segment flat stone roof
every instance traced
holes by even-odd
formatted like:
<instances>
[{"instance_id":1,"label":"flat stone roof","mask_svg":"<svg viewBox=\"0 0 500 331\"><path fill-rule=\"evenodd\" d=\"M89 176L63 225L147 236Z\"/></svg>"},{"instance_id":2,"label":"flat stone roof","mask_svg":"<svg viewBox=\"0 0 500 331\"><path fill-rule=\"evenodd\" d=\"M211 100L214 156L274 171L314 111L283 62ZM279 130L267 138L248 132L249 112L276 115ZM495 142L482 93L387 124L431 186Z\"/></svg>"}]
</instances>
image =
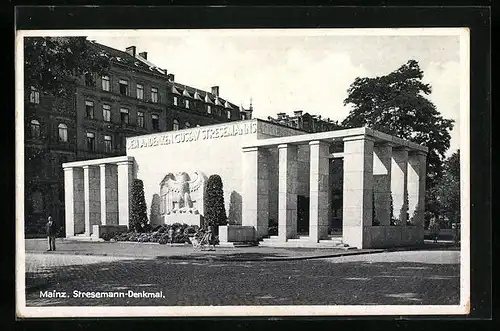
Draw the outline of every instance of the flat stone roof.
<instances>
[{"instance_id":1,"label":"flat stone roof","mask_svg":"<svg viewBox=\"0 0 500 331\"><path fill-rule=\"evenodd\" d=\"M130 156L117 156L119 157L104 158L87 160L81 161L77 161L65 163L62 164L62 167L65 168L81 167L86 166L93 166L103 164L115 164L121 162L133 162L134 158Z\"/></svg>"},{"instance_id":2,"label":"flat stone roof","mask_svg":"<svg viewBox=\"0 0 500 331\"><path fill-rule=\"evenodd\" d=\"M413 150L420 151L426 153L428 152L428 148L413 142L396 137L365 127L315 133L311 133L282 137L262 139L251 141L243 145L243 148L266 147L277 146L281 144L307 144L311 141L321 141L330 142L358 136L366 136L371 138L380 143L383 142L388 143L396 147L404 147Z\"/></svg>"}]
</instances>

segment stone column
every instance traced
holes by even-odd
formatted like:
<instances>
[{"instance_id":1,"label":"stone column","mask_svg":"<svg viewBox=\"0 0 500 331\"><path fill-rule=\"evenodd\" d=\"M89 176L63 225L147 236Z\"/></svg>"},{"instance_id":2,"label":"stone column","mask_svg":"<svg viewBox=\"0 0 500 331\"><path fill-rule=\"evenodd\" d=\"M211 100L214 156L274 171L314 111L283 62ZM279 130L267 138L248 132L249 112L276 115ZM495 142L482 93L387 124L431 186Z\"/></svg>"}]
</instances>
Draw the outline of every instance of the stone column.
<instances>
[{"instance_id":1,"label":"stone column","mask_svg":"<svg viewBox=\"0 0 500 331\"><path fill-rule=\"evenodd\" d=\"M278 146L279 158L279 169L278 173L279 177L278 212L278 234L280 241L287 241L287 239L296 237L297 231L297 192L298 170L297 158L298 146L283 144Z\"/></svg>"},{"instance_id":2,"label":"stone column","mask_svg":"<svg viewBox=\"0 0 500 331\"><path fill-rule=\"evenodd\" d=\"M391 188L391 170L392 146L386 143L387 144L379 145L374 147L373 162L373 192L375 211L375 217L380 226L390 226L390 210Z\"/></svg>"},{"instance_id":3,"label":"stone column","mask_svg":"<svg viewBox=\"0 0 500 331\"><path fill-rule=\"evenodd\" d=\"M399 148L397 149L393 148L391 166L391 189L393 209L393 215L394 219L399 220L399 225L404 226L406 225L408 207L406 199L407 190L408 148Z\"/></svg>"},{"instance_id":4,"label":"stone column","mask_svg":"<svg viewBox=\"0 0 500 331\"><path fill-rule=\"evenodd\" d=\"M371 138L364 136L356 136L352 137L344 138L344 177L343 200L343 241L350 246L360 248L369 248L371 244L373 177L373 149L374 143Z\"/></svg>"},{"instance_id":5,"label":"stone column","mask_svg":"<svg viewBox=\"0 0 500 331\"><path fill-rule=\"evenodd\" d=\"M93 166L83 165L84 181L85 220L85 235L90 236L92 232L93 225L99 225L101 220L100 192L100 174L98 166Z\"/></svg>"},{"instance_id":6,"label":"stone column","mask_svg":"<svg viewBox=\"0 0 500 331\"><path fill-rule=\"evenodd\" d=\"M85 221L84 186L84 176L82 168L68 167L70 168L64 168L65 202L65 227L66 237L71 237L84 231Z\"/></svg>"},{"instance_id":7,"label":"stone column","mask_svg":"<svg viewBox=\"0 0 500 331\"><path fill-rule=\"evenodd\" d=\"M255 147L243 149L243 165L242 170L243 180L242 225L247 226L253 226L256 231L256 240L268 235L269 207L269 179L267 159L267 151Z\"/></svg>"},{"instance_id":8,"label":"stone column","mask_svg":"<svg viewBox=\"0 0 500 331\"><path fill-rule=\"evenodd\" d=\"M118 185L117 166L112 164L100 164L100 176L101 180L100 182L101 186L100 190L101 198L101 225L118 225L118 192L117 194Z\"/></svg>"},{"instance_id":9,"label":"stone column","mask_svg":"<svg viewBox=\"0 0 500 331\"><path fill-rule=\"evenodd\" d=\"M124 225L129 226L130 210L132 199L132 187L134 178L133 173L133 161L123 161L117 163L118 169L118 181L117 185L118 189L118 225Z\"/></svg>"},{"instance_id":10,"label":"stone column","mask_svg":"<svg viewBox=\"0 0 500 331\"><path fill-rule=\"evenodd\" d=\"M309 235L310 241L317 243L321 239L326 239L328 235L328 218L331 201L328 200L329 191L329 146L327 143L320 141L312 141L309 143L310 147L310 191L309 230Z\"/></svg>"},{"instance_id":11,"label":"stone column","mask_svg":"<svg viewBox=\"0 0 500 331\"><path fill-rule=\"evenodd\" d=\"M426 154L422 152L416 151L410 153L408 157L408 172L407 176L408 196L408 211L411 224L418 226L423 226L424 221L425 201L425 187L426 165Z\"/></svg>"}]
</instances>

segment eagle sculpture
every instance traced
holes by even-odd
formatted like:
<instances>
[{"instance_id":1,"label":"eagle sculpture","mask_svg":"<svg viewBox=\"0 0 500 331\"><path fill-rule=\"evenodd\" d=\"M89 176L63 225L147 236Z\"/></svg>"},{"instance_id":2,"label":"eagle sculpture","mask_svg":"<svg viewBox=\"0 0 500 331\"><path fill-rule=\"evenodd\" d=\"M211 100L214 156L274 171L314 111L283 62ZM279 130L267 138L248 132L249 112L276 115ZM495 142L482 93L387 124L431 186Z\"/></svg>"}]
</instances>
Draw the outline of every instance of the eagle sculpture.
<instances>
[{"instance_id":1,"label":"eagle sculpture","mask_svg":"<svg viewBox=\"0 0 500 331\"><path fill-rule=\"evenodd\" d=\"M201 171L194 171L191 177L187 172L168 173L160 183L160 194L162 198L163 210L165 214L178 213L188 213L199 214L200 212L199 207L203 208L203 202L204 186L207 178Z\"/></svg>"}]
</instances>

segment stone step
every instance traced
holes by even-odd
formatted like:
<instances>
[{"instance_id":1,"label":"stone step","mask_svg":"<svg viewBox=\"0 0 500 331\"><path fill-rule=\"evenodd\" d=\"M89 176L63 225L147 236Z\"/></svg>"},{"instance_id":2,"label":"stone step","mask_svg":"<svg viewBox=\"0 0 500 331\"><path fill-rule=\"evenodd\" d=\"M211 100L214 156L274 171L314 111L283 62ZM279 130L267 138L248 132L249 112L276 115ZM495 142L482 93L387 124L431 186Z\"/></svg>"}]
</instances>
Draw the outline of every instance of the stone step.
<instances>
[{"instance_id":1,"label":"stone step","mask_svg":"<svg viewBox=\"0 0 500 331\"><path fill-rule=\"evenodd\" d=\"M328 248L345 250L350 249L355 249L355 247L351 247L343 245L338 245L334 243L319 243L307 242L303 241L291 242L290 241L286 242L275 242L271 241L265 242L261 241L258 246L265 247L277 247L288 248L286 247L295 248Z\"/></svg>"},{"instance_id":2,"label":"stone step","mask_svg":"<svg viewBox=\"0 0 500 331\"><path fill-rule=\"evenodd\" d=\"M77 235L73 236L64 238L65 240L82 241L101 242L105 241L104 240L104 239L91 236L80 235Z\"/></svg>"},{"instance_id":3,"label":"stone step","mask_svg":"<svg viewBox=\"0 0 500 331\"><path fill-rule=\"evenodd\" d=\"M259 244L252 242L221 242L223 243L219 243L218 247L249 247L256 246Z\"/></svg>"}]
</instances>

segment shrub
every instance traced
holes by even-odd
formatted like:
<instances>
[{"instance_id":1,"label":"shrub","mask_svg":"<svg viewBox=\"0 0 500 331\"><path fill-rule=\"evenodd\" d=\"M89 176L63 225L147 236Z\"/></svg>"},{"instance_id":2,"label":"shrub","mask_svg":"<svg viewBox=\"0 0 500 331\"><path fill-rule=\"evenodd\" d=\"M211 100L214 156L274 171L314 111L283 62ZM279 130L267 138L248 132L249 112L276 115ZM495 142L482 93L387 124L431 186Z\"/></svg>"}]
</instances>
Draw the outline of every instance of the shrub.
<instances>
[{"instance_id":1,"label":"shrub","mask_svg":"<svg viewBox=\"0 0 500 331\"><path fill-rule=\"evenodd\" d=\"M144 188L142 180L138 179L134 179L133 184L132 190L132 194L131 215L129 225L129 229L134 230L139 232L143 232L146 225L148 221L147 216L147 210L144 193Z\"/></svg>"},{"instance_id":2,"label":"shrub","mask_svg":"<svg viewBox=\"0 0 500 331\"><path fill-rule=\"evenodd\" d=\"M227 225L227 219L224 201L223 186L221 178L219 175L212 175L208 178L205 190L204 211L204 219L206 225L211 226Z\"/></svg>"}]
</instances>

